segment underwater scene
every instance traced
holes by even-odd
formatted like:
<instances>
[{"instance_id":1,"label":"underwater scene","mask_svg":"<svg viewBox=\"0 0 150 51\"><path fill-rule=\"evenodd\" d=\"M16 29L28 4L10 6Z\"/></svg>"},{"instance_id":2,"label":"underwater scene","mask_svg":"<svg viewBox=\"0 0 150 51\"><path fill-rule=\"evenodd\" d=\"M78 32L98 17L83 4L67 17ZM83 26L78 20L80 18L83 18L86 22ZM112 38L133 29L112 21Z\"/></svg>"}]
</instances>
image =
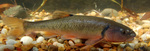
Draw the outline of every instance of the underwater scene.
<instances>
[{"instance_id":1,"label":"underwater scene","mask_svg":"<svg viewBox=\"0 0 150 51\"><path fill-rule=\"evenodd\" d=\"M0 0L0 51L150 51L150 8L150 1L148 0L97 0Z\"/></svg>"}]
</instances>

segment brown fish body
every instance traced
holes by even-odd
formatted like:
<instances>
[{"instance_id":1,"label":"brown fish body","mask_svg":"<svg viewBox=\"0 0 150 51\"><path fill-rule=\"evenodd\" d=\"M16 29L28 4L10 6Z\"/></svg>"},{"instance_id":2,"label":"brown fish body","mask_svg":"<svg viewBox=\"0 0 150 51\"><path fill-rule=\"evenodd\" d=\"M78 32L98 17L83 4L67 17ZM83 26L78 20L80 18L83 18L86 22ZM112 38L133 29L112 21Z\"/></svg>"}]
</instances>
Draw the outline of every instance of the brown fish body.
<instances>
[{"instance_id":1,"label":"brown fish body","mask_svg":"<svg viewBox=\"0 0 150 51\"><path fill-rule=\"evenodd\" d=\"M85 43L88 45L90 45L98 41L99 41L103 36L104 40L114 42L121 42L133 40L134 36L135 38L135 33L129 28L121 24L114 21L102 18L95 17L91 16L70 16L72 17L67 17L59 19L48 20L44 21L34 22L28 22L24 21L23 23L23 27L25 32L32 31L48 31L53 34L50 35L53 36L51 35L56 35L58 34L62 36L62 38L69 39L75 38L88 39ZM5 20L8 20L4 18L3 20L4 20L5 23ZM7 25L7 21L6 22Z\"/></svg>"}]
</instances>

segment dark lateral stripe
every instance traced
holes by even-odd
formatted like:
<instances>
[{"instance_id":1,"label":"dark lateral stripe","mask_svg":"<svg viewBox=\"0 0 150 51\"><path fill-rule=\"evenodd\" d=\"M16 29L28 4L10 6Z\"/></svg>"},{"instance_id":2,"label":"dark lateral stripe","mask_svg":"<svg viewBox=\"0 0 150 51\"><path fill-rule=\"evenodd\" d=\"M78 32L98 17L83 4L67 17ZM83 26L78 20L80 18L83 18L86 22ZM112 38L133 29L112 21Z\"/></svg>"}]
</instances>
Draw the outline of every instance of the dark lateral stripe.
<instances>
[{"instance_id":1,"label":"dark lateral stripe","mask_svg":"<svg viewBox=\"0 0 150 51\"><path fill-rule=\"evenodd\" d=\"M109 25L107 25L103 30L101 34L102 36L101 40L102 39L104 38L105 31L109 28Z\"/></svg>"}]
</instances>

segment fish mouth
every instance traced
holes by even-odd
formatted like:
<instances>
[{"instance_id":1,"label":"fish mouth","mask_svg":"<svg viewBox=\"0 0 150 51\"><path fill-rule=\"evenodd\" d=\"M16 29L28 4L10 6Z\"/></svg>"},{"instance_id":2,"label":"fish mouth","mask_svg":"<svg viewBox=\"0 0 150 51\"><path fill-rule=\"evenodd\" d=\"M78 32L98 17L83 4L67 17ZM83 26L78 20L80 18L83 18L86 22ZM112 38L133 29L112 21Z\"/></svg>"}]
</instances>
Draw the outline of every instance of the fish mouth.
<instances>
[{"instance_id":1,"label":"fish mouth","mask_svg":"<svg viewBox=\"0 0 150 51\"><path fill-rule=\"evenodd\" d=\"M134 40L134 37L130 38L125 41L130 41Z\"/></svg>"}]
</instances>

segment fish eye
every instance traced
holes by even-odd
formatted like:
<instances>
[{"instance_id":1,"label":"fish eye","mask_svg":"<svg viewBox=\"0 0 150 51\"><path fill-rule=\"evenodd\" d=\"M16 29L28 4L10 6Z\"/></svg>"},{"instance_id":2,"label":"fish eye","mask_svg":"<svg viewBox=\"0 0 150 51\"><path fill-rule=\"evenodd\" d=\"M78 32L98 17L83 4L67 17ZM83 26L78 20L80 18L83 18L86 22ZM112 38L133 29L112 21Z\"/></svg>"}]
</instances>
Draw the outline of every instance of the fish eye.
<instances>
[{"instance_id":1,"label":"fish eye","mask_svg":"<svg viewBox=\"0 0 150 51\"><path fill-rule=\"evenodd\" d=\"M126 32L124 31L121 33L126 34Z\"/></svg>"},{"instance_id":2,"label":"fish eye","mask_svg":"<svg viewBox=\"0 0 150 51\"><path fill-rule=\"evenodd\" d=\"M120 29L120 30L122 34L126 34L126 31L122 29Z\"/></svg>"}]
</instances>

